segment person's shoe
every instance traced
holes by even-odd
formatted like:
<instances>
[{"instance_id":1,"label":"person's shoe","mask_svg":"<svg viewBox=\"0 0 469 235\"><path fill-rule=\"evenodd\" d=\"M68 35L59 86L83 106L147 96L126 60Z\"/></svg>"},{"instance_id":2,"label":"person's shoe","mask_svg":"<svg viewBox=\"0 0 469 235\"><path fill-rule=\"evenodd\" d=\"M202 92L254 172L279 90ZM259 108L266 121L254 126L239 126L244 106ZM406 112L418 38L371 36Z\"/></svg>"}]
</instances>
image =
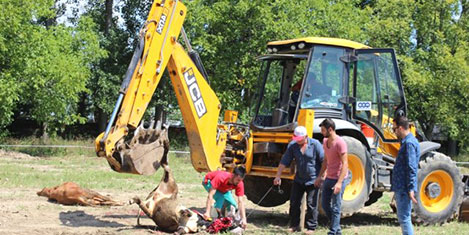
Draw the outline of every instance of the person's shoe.
<instances>
[{"instance_id":1,"label":"person's shoe","mask_svg":"<svg viewBox=\"0 0 469 235\"><path fill-rule=\"evenodd\" d=\"M290 227L289 230L289 232L293 233L296 232L300 231L300 228L298 227Z\"/></svg>"},{"instance_id":2,"label":"person's shoe","mask_svg":"<svg viewBox=\"0 0 469 235\"><path fill-rule=\"evenodd\" d=\"M315 231L313 230L309 230L309 229L305 231L304 234L314 234Z\"/></svg>"}]
</instances>

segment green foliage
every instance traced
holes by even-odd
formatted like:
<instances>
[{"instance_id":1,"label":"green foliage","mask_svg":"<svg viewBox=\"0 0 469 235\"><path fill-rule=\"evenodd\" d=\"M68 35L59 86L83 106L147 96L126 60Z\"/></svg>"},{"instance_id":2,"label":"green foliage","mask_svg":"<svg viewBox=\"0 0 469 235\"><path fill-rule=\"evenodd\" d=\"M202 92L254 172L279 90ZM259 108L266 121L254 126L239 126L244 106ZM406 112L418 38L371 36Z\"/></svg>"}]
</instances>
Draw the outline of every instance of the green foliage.
<instances>
[{"instance_id":1,"label":"green foliage","mask_svg":"<svg viewBox=\"0 0 469 235\"><path fill-rule=\"evenodd\" d=\"M260 65L255 58L265 52L267 42L271 41L301 37L312 36L341 37L361 41L365 39L361 29L365 25L371 12L368 8L362 9L355 8L355 1L343 1L339 2L311 0L305 1L252 1L246 0L232 1L228 0L216 1L195 0L187 2L188 12L185 27L193 44L200 54L210 77L212 87L217 93L224 108L240 110L240 116L244 117L258 81ZM244 87L245 97L239 97Z\"/></svg>"},{"instance_id":2,"label":"green foliage","mask_svg":"<svg viewBox=\"0 0 469 235\"><path fill-rule=\"evenodd\" d=\"M276 1L226 0L194 0L185 2L189 11L184 26L194 47L200 54L208 73L212 88L216 91L224 109L234 109L239 111L240 120L247 122L249 118L248 109L258 83L260 67L256 57L266 52L266 42L310 36L335 37L353 40L375 47L393 47L397 52L406 92L410 117L420 123L427 137L431 138L433 128L438 125L452 138L461 141L462 145L469 142L469 82L468 78L469 68L469 29L468 4L466 0L428 1L396 0L354 0L336 1L332 0ZM4 0L0 2L0 104L0 127L4 127L18 117L32 119L45 124L53 133L65 125L84 120L84 115L100 113L107 117L113 108L123 76L130 61L139 31L145 20L151 5L152 0L128 0L115 2L111 26L107 24L105 10L106 0L88 0L83 16L76 13L68 17L73 27L51 23L63 13L63 7L53 0L23 1ZM163 107L169 114L171 119L181 118L166 74L147 109L146 120L155 113L154 106Z\"/></svg>"},{"instance_id":3,"label":"green foliage","mask_svg":"<svg viewBox=\"0 0 469 235\"><path fill-rule=\"evenodd\" d=\"M77 27L69 27L62 25L51 25L40 19L52 19L57 16L53 8L55 2L51 0L31 1L1 1L0 6L2 10L0 18L1 52L0 89L0 98L2 105L0 112L1 126L9 124L15 111L22 116L32 119L47 126L52 133L58 130L61 126L83 121L83 118L76 114L76 105L80 94L87 91L85 87L86 82L90 76L90 63L103 55L102 51L99 47L98 39L94 29L95 25L89 18L85 17L79 19ZM18 105L22 107L21 112L16 109Z\"/></svg>"}]
</instances>

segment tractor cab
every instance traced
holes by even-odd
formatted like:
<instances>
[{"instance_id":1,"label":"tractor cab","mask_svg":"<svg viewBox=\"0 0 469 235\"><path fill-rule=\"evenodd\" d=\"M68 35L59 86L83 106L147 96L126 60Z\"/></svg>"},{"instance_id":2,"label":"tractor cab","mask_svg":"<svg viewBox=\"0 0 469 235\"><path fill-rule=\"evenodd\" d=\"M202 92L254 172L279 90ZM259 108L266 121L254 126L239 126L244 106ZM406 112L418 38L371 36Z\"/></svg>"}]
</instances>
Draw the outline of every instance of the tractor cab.
<instances>
[{"instance_id":1,"label":"tractor cab","mask_svg":"<svg viewBox=\"0 0 469 235\"><path fill-rule=\"evenodd\" d=\"M268 44L268 54L258 58L263 62L259 82L259 88L256 94L256 101L251 109L253 118L251 125L254 129L262 131L289 131L295 127L299 109L314 109L316 118L331 118L344 120L370 130L380 136L383 141L392 142L397 141L391 130L393 118L397 111L401 115L406 113L406 105L400 75L398 69L395 55L393 49L371 49L363 44L341 39L311 37L292 40L272 42ZM377 141L369 141L369 145Z\"/></svg>"}]
</instances>

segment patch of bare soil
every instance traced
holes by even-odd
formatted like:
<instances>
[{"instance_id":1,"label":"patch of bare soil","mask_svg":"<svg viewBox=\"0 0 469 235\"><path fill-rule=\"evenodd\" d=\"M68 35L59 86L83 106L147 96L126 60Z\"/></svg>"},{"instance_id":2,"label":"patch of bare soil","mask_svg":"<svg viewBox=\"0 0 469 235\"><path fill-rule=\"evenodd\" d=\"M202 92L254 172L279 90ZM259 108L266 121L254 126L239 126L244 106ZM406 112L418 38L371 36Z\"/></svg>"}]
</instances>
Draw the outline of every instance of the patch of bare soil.
<instances>
[{"instance_id":1,"label":"patch of bare soil","mask_svg":"<svg viewBox=\"0 0 469 235\"><path fill-rule=\"evenodd\" d=\"M128 205L112 207L65 206L47 200L47 198L36 196L36 190L30 189L11 189L0 192L0 219L0 234L107 234L144 234L153 233L154 225L152 221L143 216L141 221L142 227L137 227L136 224L138 209L136 205ZM119 193L118 197L113 197L118 200L126 201L134 195L134 193ZM103 192L99 192L104 194L117 195L116 192L111 193Z\"/></svg>"},{"instance_id":2,"label":"patch of bare soil","mask_svg":"<svg viewBox=\"0 0 469 235\"><path fill-rule=\"evenodd\" d=\"M19 152L13 151L6 151L2 149L0 149L0 158L17 159L40 159L37 157L31 156L31 155Z\"/></svg>"}]
</instances>

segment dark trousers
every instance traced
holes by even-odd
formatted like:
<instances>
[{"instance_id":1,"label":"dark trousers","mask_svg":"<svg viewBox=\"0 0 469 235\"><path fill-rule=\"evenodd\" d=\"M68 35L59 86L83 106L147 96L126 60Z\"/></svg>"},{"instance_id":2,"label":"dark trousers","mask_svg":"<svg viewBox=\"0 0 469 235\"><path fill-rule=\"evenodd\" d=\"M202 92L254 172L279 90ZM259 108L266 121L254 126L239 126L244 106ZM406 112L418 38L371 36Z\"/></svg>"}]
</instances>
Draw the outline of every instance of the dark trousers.
<instances>
[{"instance_id":1,"label":"dark trousers","mask_svg":"<svg viewBox=\"0 0 469 235\"><path fill-rule=\"evenodd\" d=\"M307 201L307 211L305 217L306 229L310 230L314 230L317 228L318 212L318 194L319 190L313 185L309 185L307 186L303 184L298 183L294 181L292 187L290 201L290 227L295 229L299 227L300 220L301 206L303 195L305 191L307 195L306 197Z\"/></svg>"}]
</instances>

